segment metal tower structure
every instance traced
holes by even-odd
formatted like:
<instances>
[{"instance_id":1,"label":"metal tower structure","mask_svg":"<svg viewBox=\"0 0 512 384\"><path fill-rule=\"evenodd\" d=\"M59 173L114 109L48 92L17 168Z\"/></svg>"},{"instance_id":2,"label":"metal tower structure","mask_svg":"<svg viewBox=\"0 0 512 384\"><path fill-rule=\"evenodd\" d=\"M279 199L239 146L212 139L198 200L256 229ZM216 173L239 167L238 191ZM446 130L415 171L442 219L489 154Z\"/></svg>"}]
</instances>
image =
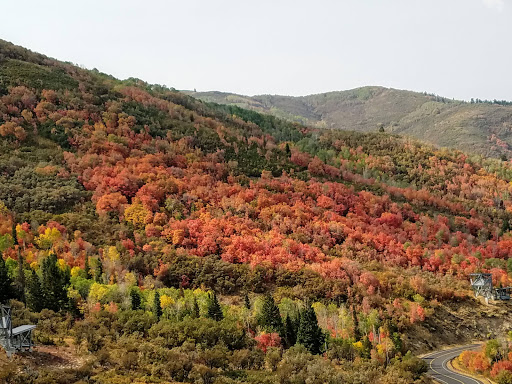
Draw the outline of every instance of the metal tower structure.
<instances>
[{"instance_id":1,"label":"metal tower structure","mask_svg":"<svg viewBox=\"0 0 512 384\"><path fill-rule=\"evenodd\" d=\"M471 285L475 293L475 297L483 296L486 300L493 298L492 275L489 273L476 273L474 274L470 274L470 279Z\"/></svg>"},{"instance_id":2,"label":"metal tower structure","mask_svg":"<svg viewBox=\"0 0 512 384\"><path fill-rule=\"evenodd\" d=\"M495 300L510 300L512 291L512 287L497 288L493 288L492 281L492 275L489 273L476 273L474 274L470 274L470 279L471 285L475 293L475 297L483 296L487 304L490 299Z\"/></svg>"},{"instance_id":3,"label":"metal tower structure","mask_svg":"<svg viewBox=\"0 0 512 384\"><path fill-rule=\"evenodd\" d=\"M0 344L6 351L9 357L14 353L25 350L31 351L32 346L34 345L32 339L32 331L37 327L34 325L23 325L12 329L11 308L0 304Z\"/></svg>"}]
</instances>

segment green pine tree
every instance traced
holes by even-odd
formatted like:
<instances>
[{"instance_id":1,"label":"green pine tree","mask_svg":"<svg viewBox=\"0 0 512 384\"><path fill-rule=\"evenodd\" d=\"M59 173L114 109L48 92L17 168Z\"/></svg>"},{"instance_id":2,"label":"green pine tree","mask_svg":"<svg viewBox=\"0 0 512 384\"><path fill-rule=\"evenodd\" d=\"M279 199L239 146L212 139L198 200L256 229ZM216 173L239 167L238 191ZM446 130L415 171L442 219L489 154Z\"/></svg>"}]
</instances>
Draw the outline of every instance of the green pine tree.
<instances>
[{"instance_id":1,"label":"green pine tree","mask_svg":"<svg viewBox=\"0 0 512 384\"><path fill-rule=\"evenodd\" d=\"M42 267L41 289L43 298L43 308L47 308L56 312L66 308L68 303L67 294L67 287L69 284L69 271L61 271L57 265L57 257L53 252L43 260Z\"/></svg>"},{"instance_id":2,"label":"green pine tree","mask_svg":"<svg viewBox=\"0 0 512 384\"><path fill-rule=\"evenodd\" d=\"M510 231L510 222L508 216L505 216L502 223L501 230L501 234L499 235L502 235L507 232Z\"/></svg>"},{"instance_id":3,"label":"green pine tree","mask_svg":"<svg viewBox=\"0 0 512 384\"><path fill-rule=\"evenodd\" d=\"M18 271L16 285L17 285L18 295L20 301L26 304L26 297L25 293L26 283L24 268L24 260L18 248Z\"/></svg>"},{"instance_id":4,"label":"green pine tree","mask_svg":"<svg viewBox=\"0 0 512 384\"><path fill-rule=\"evenodd\" d=\"M192 315L193 318L199 318L200 316L200 310L196 297L194 296L193 304Z\"/></svg>"},{"instance_id":5,"label":"green pine tree","mask_svg":"<svg viewBox=\"0 0 512 384\"><path fill-rule=\"evenodd\" d=\"M275 332L284 337L284 328L282 320L279 309L276 304L271 294L267 294L264 299L261 312L259 318L259 324L262 329L267 332Z\"/></svg>"},{"instance_id":6,"label":"green pine tree","mask_svg":"<svg viewBox=\"0 0 512 384\"><path fill-rule=\"evenodd\" d=\"M292 320L289 316L286 316L284 324L284 336L286 345L288 348L293 346L296 344L297 338L297 331L296 326Z\"/></svg>"},{"instance_id":7,"label":"green pine tree","mask_svg":"<svg viewBox=\"0 0 512 384\"><path fill-rule=\"evenodd\" d=\"M103 266L101 260L98 258L95 259L94 278L95 282L99 283L103 283Z\"/></svg>"},{"instance_id":8,"label":"green pine tree","mask_svg":"<svg viewBox=\"0 0 512 384\"><path fill-rule=\"evenodd\" d=\"M156 289L155 292L153 303L153 312L154 314L159 320L162 315L162 309L160 299L160 295L158 291Z\"/></svg>"},{"instance_id":9,"label":"green pine tree","mask_svg":"<svg viewBox=\"0 0 512 384\"><path fill-rule=\"evenodd\" d=\"M41 286L41 282L39 277L34 269L32 269L31 274L27 282L27 304L30 310L34 312L39 312L43 309L44 299Z\"/></svg>"},{"instance_id":10,"label":"green pine tree","mask_svg":"<svg viewBox=\"0 0 512 384\"><path fill-rule=\"evenodd\" d=\"M0 253L0 303L6 303L13 298L13 290L12 281L8 273L8 270L4 260L1 251Z\"/></svg>"},{"instance_id":11,"label":"green pine tree","mask_svg":"<svg viewBox=\"0 0 512 384\"><path fill-rule=\"evenodd\" d=\"M14 216L13 215L12 226L12 236L13 242L15 246L18 245L18 241L16 228L16 224Z\"/></svg>"},{"instance_id":12,"label":"green pine tree","mask_svg":"<svg viewBox=\"0 0 512 384\"><path fill-rule=\"evenodd\" d=\"M135 287L130 290L131 306L132 310L136 310L141 309L141 298L137 288L136 289Z\"/></svg>"},{"instance_id":13,"label":"green pine tree","mask_svg":"<svg viewBox=\"0 0 512 384\"><path fill-rule=\"evenodd\" d=\"M92 276L91 275L89 262L89 258L87 254L85 255L84 268L85 278L87 279L91 279Z\"/></svg>"},{"instance_id":14,"label":"green pine tree","mask_svg":"<svg viewBox=\"0 0 512 384\"><path fill-rule=\"evenodd\" d=\"M324 334L318 325L316 314L314 310L310 305L305 310L301 312L300 316L300 320L299 327L297 334L297 343L303 345L307 349L313 354L317 354L321 353L322 348L325 338Z\"/></svg>"},{"instance_id":15,"label":"green pine tree","mask_svg":"<svg viewBox=\"0 0 512 384\"><path fill-rule=\"evenodd\" d=\"M285 151L288 157L290 157L291 153L290 147L288 142L287 144L286 142Z\"/></svg>"},{"instance_id":16,"label":"green pine tree","mask_svg":"<svg viewBox=\"0 0 512 384\"><path fill-rule=\"evenodd\" d=\"M249 297L247 293L245 293L244 300L244 304L245 308L249 310L251 309L251 305Z\"/></svg>"},{"instance_id":17,"label":"green pine tree","mask_svg":"<svg viewBox=\"0 0 512 384\"><path fill-rule=\"evenodd\" d=\"M215 293L210 293L209 296L207 308L207 313L208 317L217 321L219 321L223 319L223 314L222 310Z\"/></svg>"}]
</instances>

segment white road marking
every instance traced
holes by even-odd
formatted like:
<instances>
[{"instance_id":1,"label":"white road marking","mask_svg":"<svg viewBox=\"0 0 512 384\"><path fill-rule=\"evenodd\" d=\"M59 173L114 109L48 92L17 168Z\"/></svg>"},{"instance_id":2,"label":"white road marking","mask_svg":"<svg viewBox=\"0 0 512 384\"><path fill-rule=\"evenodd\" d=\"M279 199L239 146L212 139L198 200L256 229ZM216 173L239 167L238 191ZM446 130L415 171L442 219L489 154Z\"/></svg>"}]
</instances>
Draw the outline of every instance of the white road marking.
<instances>
[{"instance_id":1,"label":"white road marking","mask_svg":"<svg viewBox=\"0 0 512 384\"><path fill-rule=\"evenodd\" d=\"M438 359L443 357L446 355L450 355L441 363L441 367L451 374L455 376L459 376L469 380L477 384L482 384L481 382L469 376L455 372L447 368L447 362L455 357L453 353L461 352L465 350L472 349L479 346L478 344L473 344L467 346L459 347L448 350L436 352L423 356L423 359L431 359L429 366L432 371L441 376L460 383L463 384L468 384L452 376L449 376L440 372L433 368L433 362ZM444 384L450 384L440 378L434 377L435 380L439 381Z\"/></svg>"}]
</instances>

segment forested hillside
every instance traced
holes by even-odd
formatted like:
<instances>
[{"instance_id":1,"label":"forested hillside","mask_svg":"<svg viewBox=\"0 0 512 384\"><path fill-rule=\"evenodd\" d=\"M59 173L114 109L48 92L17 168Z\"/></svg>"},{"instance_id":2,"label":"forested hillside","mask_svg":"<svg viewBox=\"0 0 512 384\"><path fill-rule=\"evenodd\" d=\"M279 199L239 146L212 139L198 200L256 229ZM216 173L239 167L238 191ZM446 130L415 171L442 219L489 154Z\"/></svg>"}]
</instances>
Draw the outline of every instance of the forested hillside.
<instances>
[{"instance_id":1,"label":"forested hillside","mask_svg":"<svg viewBox=\"0 0 512 384\"><path fill-rule=\"evenodd\" d=\"M440 147L448 147L486 156L511 159L512 155L512 103L500 100L485 100L473 99L469 102L458 101L434 95L380 87L364 87L351 90L296 97L273 95L260 95L251 97L221 92L186 92L205 101L232 105L272 114L278 117L312 126L367 132L376 132L380 130L418 139Z\"/></svg>"},{"instance_id":2,"label":"forested hillside","mask_svg":"<svg viewBox=\"0 0 512 384\"><path fill-rule=\"evenodd\" d=\"M510 231L512 167L509 162L442 150L386 133L361 133L310 128L239 107L206 103L175 91L135 79L121 81L97 71L85 70L0 41L0 262L0 303L11 300L17 323L37 323L36 342L73 355L74 365L0 364L0 379L10 383L367 383L426 383L424 363L407 352L412 347L403 340L414 333L414 327L432 317L438 308L456 300L472 307L467 275L478 270L491 272L496 285L510 285L512 238Z\"/></svg>"}]
</instances>

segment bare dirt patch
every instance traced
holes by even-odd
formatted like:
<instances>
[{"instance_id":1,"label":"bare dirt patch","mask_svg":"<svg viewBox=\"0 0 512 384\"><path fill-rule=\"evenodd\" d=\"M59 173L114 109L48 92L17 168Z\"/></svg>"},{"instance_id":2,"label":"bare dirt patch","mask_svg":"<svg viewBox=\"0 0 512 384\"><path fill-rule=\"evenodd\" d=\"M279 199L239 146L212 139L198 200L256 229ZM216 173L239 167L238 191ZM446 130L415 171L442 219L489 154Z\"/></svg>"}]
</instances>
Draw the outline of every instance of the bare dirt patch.
<instances>
[{"instance_id":1,"label":"bare dirt patch","mask_svg":"<svg viewBox=\"0 0 512 384\"><path fill-rule=\"evenodd\" d=\"M416 354L420 354L439 349L448 345L468 344L474 341L484 341L504 334L512 329L512 302L498 302L487 305L475 299L470 298L459 302L452 302L439 305L435 310L433 315L426 319L426 321L407 330L404 339L406 348Z\"/></svg>"},{"instance_id":2,"label":"bare dirt patch","mask_svg":"<svg viewBox=\"0 0 512 384\"><path fill-rule=\"evenodd\" d=\"M34 370L34 371L46 368L51 370L74 369L78 369L86 362L85 358L76 354L75 347L71 345L59 346L50 346L41 345L34 347L32 352L23 352L14 354L11 358L8 358L5 352L0 348L0 369L7 367L11 367L15 366L22 370Z\"/></svg>"}]
</instances>

